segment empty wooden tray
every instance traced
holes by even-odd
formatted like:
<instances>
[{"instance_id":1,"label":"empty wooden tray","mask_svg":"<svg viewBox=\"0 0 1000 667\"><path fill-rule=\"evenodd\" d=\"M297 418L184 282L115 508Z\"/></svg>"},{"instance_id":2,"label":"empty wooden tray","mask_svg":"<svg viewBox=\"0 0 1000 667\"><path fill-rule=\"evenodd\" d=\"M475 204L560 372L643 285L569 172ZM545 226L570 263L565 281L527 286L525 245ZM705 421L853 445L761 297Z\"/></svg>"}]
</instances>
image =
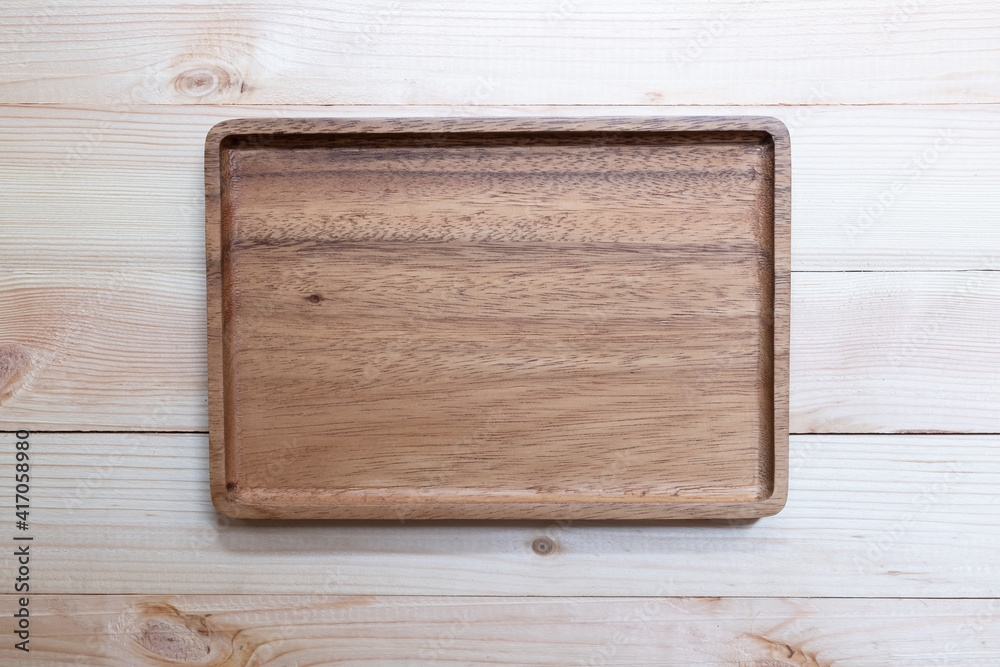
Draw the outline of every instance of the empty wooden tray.
<instances>
[{"instance_id":1,"label":"empty wooden tray","mask_svg":"<svg viewBox=\"0 0 1000 667\"><path fill-rule=\"evenodd\" d=\"M255 119L227 121L210 130L206 150L211 493L219 511L234 517L377 519L648 519L760 517L780 510L787 488L790 207L790 155L787 129L772 117L697 118L296 120Z\"/></svg>"}]
</instances>

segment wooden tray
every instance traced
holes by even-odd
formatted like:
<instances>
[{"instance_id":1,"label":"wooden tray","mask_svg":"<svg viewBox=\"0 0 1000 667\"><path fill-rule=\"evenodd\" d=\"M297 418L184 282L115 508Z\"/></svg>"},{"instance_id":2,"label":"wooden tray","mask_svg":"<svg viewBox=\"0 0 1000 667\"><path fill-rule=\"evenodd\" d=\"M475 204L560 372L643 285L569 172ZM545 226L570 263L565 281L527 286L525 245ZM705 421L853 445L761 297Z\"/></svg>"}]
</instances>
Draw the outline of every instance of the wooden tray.
<instances>
[{"instance_id":1,"label":"wooden tray","mask_svg":"<svg viewBox=\"0 0 1000 667\"><path fill-rule=\"evenodd\" d=\"M787 487L790 159L787 129L773 118L584 119L233 120L212 128L206 146L208 309L212 495L219 512L236 517L380 519L644 519L759 517L781 510Z\"/></svg>"}]
</instances>

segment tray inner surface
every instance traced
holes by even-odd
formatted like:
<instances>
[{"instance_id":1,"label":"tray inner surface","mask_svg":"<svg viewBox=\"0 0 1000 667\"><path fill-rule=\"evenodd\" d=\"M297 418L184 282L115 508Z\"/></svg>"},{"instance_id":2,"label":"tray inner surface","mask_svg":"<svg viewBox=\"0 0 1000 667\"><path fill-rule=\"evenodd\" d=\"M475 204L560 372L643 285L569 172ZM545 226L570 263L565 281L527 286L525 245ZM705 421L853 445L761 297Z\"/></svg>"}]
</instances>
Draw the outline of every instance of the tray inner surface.
<instances>
[{"instance_id":1,"label":"tray inner surface","mask_svg":"<svg viewBox=\"0 0 1000 667\"><path fill-rule=\"evenodd\" d=\"M279 135L268 140L231 135L221 145L226 454L226 477L245 494L316 493L343 501L425 495L449 501L736 502L767 499L773 483L773 145L765 132L528 132L524 133Z\"/></svg>"}]
</instances>

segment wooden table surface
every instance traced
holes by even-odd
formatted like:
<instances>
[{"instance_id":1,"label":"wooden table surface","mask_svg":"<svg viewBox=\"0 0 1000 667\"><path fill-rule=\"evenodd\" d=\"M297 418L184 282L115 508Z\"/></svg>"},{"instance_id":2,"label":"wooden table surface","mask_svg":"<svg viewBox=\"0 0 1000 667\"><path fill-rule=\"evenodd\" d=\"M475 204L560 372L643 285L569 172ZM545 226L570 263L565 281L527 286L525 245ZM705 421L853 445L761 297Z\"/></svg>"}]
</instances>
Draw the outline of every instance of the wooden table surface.
<instances>
[{"instance_id":1,"label":"wooden table surface","mask_svg":"<svg viewBox=\"0 0 1000 667\"><path fill-rule=\"evenodd\" d=\"M584 664L619 665L998 665L1000 652L1000 6L991 0L693 2L556 0L272 3L10 1L0 7L0 407L5 556L0 556L3 614L17 613L15 536L30 535L30 654L16 649L12 621L0 635L0 663L49 665ZM790 498L781 514L754 522L590 523L261 523L216 515L208 491L203 162L204 135L219 120L238 117L773 115L787 123L793 144ZM15 529L15 430L31 430L30 530Z\"/></svg>"}]
</instances>

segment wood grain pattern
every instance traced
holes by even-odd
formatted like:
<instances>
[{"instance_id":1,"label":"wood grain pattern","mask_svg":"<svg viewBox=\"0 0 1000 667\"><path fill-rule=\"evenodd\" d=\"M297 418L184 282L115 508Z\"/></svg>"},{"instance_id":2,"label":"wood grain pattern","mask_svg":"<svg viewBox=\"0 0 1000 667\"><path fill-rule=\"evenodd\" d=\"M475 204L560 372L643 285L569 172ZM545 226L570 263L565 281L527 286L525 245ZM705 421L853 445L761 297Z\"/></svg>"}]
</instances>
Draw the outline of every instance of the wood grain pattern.
<instances>
[{"instance_id":1,"label":"wood grain pattern","mask_svg":"<svg viewBox=\"0 0 1000 667\"><path fill-rule=\"evenodd\" d=\"M621 519L750 517L772 514L783 505L786 482L790 168L787 130L769 118L604 119L342 121L338 120L231 120L212 128L206 144L210 407L214 500L222 513L243 518Z\"/></svg>"},{"instance_id":2,"label":"wood grain pattern","mask_svg":"<svg viewBox=\"0 0 1000 667\"><path fill-rule=\"evenodd\" d=\"M794 273L792 299L791 390L791 432L946 431L999 433L996 320L1000 319L1000 276L995 271L964 272ZM0 282L0 327L3 343L4 392L0 400L0 423L6 428L208 430L203 271L143 270L135 263L123 265L122 273L72 270L24 273Z\"/></svg>"},{"instance_id":3,"label":"wood grain pattern","mask_svg":"<svg viewBox=\"0 0 1000 667\"><path fill-rule=\"evenodd\" d=\"M122 429L123 425L140 425L145 429L186 430L192 427L191 412L204 412L207 387L207 367L204 354L204 328L194 321L193 313L204 308L204 296L193 291L205 284L202 277L181 272L149 273L127 263L101 271L75 271L72 279L51 270L39 273L4 275L0 280L0 423L13 429L34 428L42 423L50 428Z\"/></svg>"},{"instance_id":4,"label":"wood grain pattern","mask_svg":"<svg viewBox=\"0 0 1000 667\"><path fill-rule=\"evenodd\" d=\"M37 552L32 559L33 594L188 593L415 595L608 595L856 597L1000 597L1000 574L996 557L1000 542L1000 439L996 436L794 436L791 440L788 505L779 514L755 521L608 522L384 522L262 521L230 519L216 513L209 493L208 436L179 434L35 434L32 520ZM0 478L0 495L13 498L13 475ZM12 559L1 559L0 577L12 582ZM13 434L2 435L0 446L11 449Z\"/></svg>"},{"instance_id":5,"label":"wood grain pattern","mask_svg":"<svg viewBox=\"0 0 1000 667\"><path fill-rule=\"evenodd\" d=\"M794 269L810 271L898 271L919 273L798 275L794 295L793 414L798 429L998 431L996 363L1000 254L1000 80L997 6L993 0L694 2L552 0L488 3L301 0L264 4L7 0L0 7L0 421L6 428L206 430L202 143L212 124L233 117L768 115L786 122L795 142ZM232 521L215 513L208 494L207 436L38 433L37 546L32 562L33 592L98 593L94 598L33 596L33 652L27 657L0 642L0 663L52 665L386 663L521 664L950 665L998 665L996 600L945 600L952 596L998 596L999 477L996 436L879 436L793 437L790 504L780 515L753 523L607 526L599 524L407 525ZM391 593L390 598L112 597L106 592ZM401 598L398 594L644 595L654 600ZM663 595L917 596L915 600L683 599ZM751 102L774 107L668 107ZM0 577L11 581L10 558L0 560ZM0 493L11 499L10 475L2 475ZM4 595L0 608L11 614L16 601Z\"/></svg>"},{"instance_id":6,"label":"wood grain pattern","mask_svg":"<svg viewBox=\"0 0 1000 667\"><path fill-rule=\"evenodd\" d=\"M949 430L990 433L1000 432L1000 316L1000 271L981 272L833 273L794 273L793 294L807 294L810 306L792 309L792 432L873 432L898 431L929 432ZM851 322L849 327L829 326L834 321Z\"/></svg>"},{"instance_id":7,"label":"wood grain pattern","mask_svg":"<svg viewBox=\"0 0 1000 667\"><path fill-rule=\"evenodd\" d=\"M330 115L330 108L134 107L125 112L28 106L1 108L0 263L8 271L0 311L4 385L0 422L10 428L207 430L203 304L204 297L203 138L211 125L232 115ZM987 106L922 107L758 108L743 111L774 115L785 121L794 137L796 168L792 266L800 271L997 269L1000 256L1000 161L1000 110ZM996 295L992 276L981 274L914 276L900 274L872 281L847 277L843 287L815 290L808 280L795 293L797 360L811 366L814 353L848 371L842 376L827 365L821 389L813 390L811 372L796 383L809 414L794 429L899 431L915 429L999 432L995 403L996 375L980 375L981 391L970 391L962 369L995 359L995 340L982 324L996 318L995 298L943 298L960 293L967 282L982 280L982 296ZM929 311L944 330L961 334L951 342L931 337L923 347L934 354L900 356L906 337L886 341L881 318L890 310L894 328L919 334ZM607 114L608 108L490 109L491 114ZM434 109L405 107L359 108L337 108L337 114L425 115ZM912 175L916 162L950 131L955 142ZM861 398L856 398L854 375L871 377ZM662 113L664 109L620 108L616 114ZM868 350L867 369L855 364L854 349ZM849 415L856 407L865 413L863 424ZM717 107L698 110L712 115L733 111ZM905 402L880 387L904 390ZM870 223L860 217L870 208L876 215Z\"/></svg>"},{"instance_id":8,"label":"wood grain pattern","mask_svg":"<svg viewBox=\"0 0 1000 667\"><path fill-rule=\"evenodd\" d=\"M0 155L6 168L0 174L1 257L10 271L101 270L126 261L147 272L180 269L200 272L203 267L204 211L202 167L204 137L213 124L235 116L272 118L334 115L330 107L135 106L114 110L40 106L0 107ZM997 269L1000 256L1000 226L993 224L1000 214L1000 108L994 105L948 106L779 107L744 107L739 114L776 116L787 125L794 141L793 270L942 270ZM733 115L729 107L483 107L466 111L473 116ZM335 115L346 117L405 117L449 114L449 110L436 107L336 107Z\"/></svg>"},{"instance_id":9,"label":"wood grain pattern","mask_svg":"<svg viewBox=\"0 0 1000 667\"><path fill-rule=\"evenodd\" d=\"M113 596L33 597L33 632L30 656L20 655L7 642L0 646L0 658L22 664L62 666L68 664L113 667L191 664L216 666L261 665L284 667L308 664L369 665L457 664L468 665L638 665L774 667L874 667L943 664L972 667L994 664L1000 659L1000 603L994 600L917 599L893 600L698 598L599 599L589 598L467 598L299 596ZM11 595L0 599L8 609Z\"/></svg>"},{"instance_id":10,"label":"wood grain pattern","mask_svg":"<svg viewBox=\"0 0 1000 667\"><path fill-rule=\"evenodd\" d=\"M372 0L332 4L317 0L248 5L222 1L168 2L145 0L127 3L9 0L0 15L0 75L0 102L116 105L134 103L227 104L436 104L462 111L471 105L550 104L875 104L1000 102L1000 46L996 38L1000 20L993 0L923 0L907 3L867 2L863 0L796 0L774 3L739 0L656 2L649 0L621 0L611 5L582 0L513 1L469 4L453 0Z\"/></svg>"},{"instance_id":11,"label":"wood grain pattern","mask_svg":"<svg viewBox=\"0 0 1000 667\"><path fill-rule=\"evenodd\" d=\"M1000 431L996 320L1000 319L1000 274L988 271L965 272L853 273L793 273L791 361L791 432L946 431L994 433ZM204 307L204 276L192 272L139 270L133 263L116 278L116 272L49 271L23 274L0 282L3 388L0 421L6 428L207 430Z\"/></svg>"}]
</instances>

